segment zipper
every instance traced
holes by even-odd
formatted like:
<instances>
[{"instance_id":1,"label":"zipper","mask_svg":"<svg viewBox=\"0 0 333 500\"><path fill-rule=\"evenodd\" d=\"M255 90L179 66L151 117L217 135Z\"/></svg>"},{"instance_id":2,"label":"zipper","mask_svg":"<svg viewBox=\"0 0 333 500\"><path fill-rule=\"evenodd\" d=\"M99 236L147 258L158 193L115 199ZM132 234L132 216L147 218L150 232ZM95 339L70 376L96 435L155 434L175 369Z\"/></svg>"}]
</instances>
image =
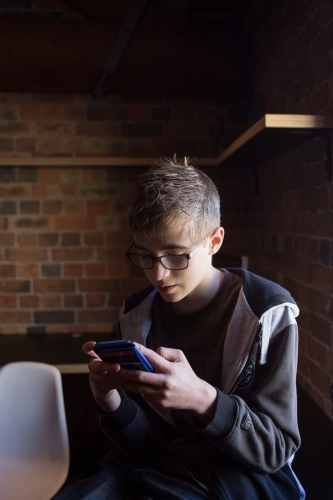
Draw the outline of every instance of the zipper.
<instances>
[{"instance_id":1,"label":"zipper","mask_svg":"<svg viewBox=\"0 0 333 500\"><path fill-rule=\"evenodd\" d=\"M235 393L238 387L245 378L247 374L248 369L253 362L255 363L255 359L257 354L257 352L259 345L261 348L262 338L262 325L260 325L260 327L255 339L249 355L244 367L241 372L233 388L229 393L229 395L231 395Z\"/></svg>"}]
</instances>

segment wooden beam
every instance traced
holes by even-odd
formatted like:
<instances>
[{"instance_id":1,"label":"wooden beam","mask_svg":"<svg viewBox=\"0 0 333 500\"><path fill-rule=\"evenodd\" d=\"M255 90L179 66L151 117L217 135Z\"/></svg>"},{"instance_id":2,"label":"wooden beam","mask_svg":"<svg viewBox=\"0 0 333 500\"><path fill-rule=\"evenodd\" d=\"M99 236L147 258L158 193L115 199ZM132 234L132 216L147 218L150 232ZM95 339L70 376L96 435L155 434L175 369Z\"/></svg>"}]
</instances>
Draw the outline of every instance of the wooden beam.
<instances>
[{"instance_id":1,"label":"wooden beam","mask_svg":"<svg viewBox=\"0 0 333 500\"><path fill-rule=\"evenodd\" d=\"M133 3L133 0L110 1L111 0L94 0L93 2L90 0L62 0L69 6L83 15L88 19L98 21L109 21L122 23L131 7Z\"/></svg>"},{"instance_id":2,"label":"wooden beam","mask_svg":"<svg viewBox=\"0 0 333 500\"><path fill-rule=\"evenodd\" d=\"M225 99L249 97L252 91L250 80L251 64L250 49L242 42L235 42L217 27L192 27L188 26L176 27L165 23L151 23L151 6L136 31L134 39L130 43L116 72L107 81L105 85L107 91L113 93L216 96L224 95ZM79 92L90 93L92 85L98 84L103 73L104 62L119 31L119 22L67 22L41 19L27 20L0 19L1 38L0 43L0 91L27 92Z\"/></svg>"}]
</instances>

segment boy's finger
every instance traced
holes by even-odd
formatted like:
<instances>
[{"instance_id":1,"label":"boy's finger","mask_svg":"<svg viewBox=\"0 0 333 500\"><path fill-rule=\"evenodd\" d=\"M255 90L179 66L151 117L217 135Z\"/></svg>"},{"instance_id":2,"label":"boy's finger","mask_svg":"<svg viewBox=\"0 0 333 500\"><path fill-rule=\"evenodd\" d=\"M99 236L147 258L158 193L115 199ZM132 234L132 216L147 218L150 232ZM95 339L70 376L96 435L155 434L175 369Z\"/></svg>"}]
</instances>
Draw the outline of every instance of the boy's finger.
<instances>
[{"instance_id":1,"label":"boy's finger","mask_svg":"<svg viewBox=\"0 0 333 500\"><path fill-rule=\"evenodd\" d=\"M174 362L181 361L182 357L184 357L182 351L175 349L171 348L159 347L156 352L160 356L166 360L170 362Z\"/></svg>"},{"instance_id":2,"label":"boy's finger","mask_svg":"<svg viewBox=\"0 0 333 500\"><path fill-rule=\"evenodd\" d=\"M168 348L164 348L162 347L158 348L156 352L153 351L140 344L136 344L142 354L144 354L154 367L155 369L160 367L162 369L168 367L167 362L172 362L179 361L181 351L176 349Z\"/></svg>"},{"instance_id":3,"label":"boy's finger","mask_svg":"<svg viewBox=\"0 0 333 500\"><path fill-rule=\"evenodd\" d=\"M92 357L99 359L99 358L95 352L93 350L96 344L97 343L93 341L89 341L82 345L82 351L86 354Z\"/></svg>"}]
</instances>

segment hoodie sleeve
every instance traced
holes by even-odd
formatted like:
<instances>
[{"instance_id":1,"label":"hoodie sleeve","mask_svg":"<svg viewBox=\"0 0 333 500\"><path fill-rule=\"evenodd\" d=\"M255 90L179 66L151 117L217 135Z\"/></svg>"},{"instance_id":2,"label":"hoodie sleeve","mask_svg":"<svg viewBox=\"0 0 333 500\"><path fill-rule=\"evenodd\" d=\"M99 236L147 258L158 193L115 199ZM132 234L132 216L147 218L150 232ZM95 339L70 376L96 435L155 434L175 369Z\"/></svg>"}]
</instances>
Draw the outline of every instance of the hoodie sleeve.
<instances>
[{"instance_id":1,"label":"hoodie sleeve","mask_svg":"<svg viewBox=\"0 0 333 500\"><path fill-rule=\"evenodd\" d=\"M103 431L115 446L142 466L154 462L157 458L163 454L169 436L174 432L174 428L168 424L148 408L142 409L143 402L139 404L125 393L125 391L119 390L122 401L118 410L111 414L104 414L98 406L98 410L100 425Z\"/></svg>"},{"instance_id":2,"label":"hoodie sleeve","mask_svg":"<svg viewBox=\"0 0 333 500\"><path fill-rule=\"evenodd\" d=\"M204 434L210 445L235 459L239 462L250 468L263 472L272 473L281 468L295 452L300 444L300 439L297 421L297 405L296 382L297 352L298 344L297 325L293 324L286 327L271 340L267 354L267 363L263 365L257 365L254 385L246 403L241 397L234 395L229 396L218 390L218 404L214 419L206 426L199 429Z\"/></svg>"}]
</instances>

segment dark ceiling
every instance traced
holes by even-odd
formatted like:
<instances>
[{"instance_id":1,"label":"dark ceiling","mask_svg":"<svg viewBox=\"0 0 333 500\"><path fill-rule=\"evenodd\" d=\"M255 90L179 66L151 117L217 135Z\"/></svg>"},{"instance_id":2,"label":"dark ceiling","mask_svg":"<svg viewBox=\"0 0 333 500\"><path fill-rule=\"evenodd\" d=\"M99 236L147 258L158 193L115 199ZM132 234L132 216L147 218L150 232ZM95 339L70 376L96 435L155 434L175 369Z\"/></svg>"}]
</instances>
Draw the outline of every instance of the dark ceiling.
<instances>
[{"instance_id":1,"label":"dark ceiling","mask_svg":"<svg viewBox=\"0 0 333 500\"><path fill-rule=\"evenodd\" d=\"M253 67L251 41L257 25L265 10L266 0L61 0L0 0L0 91L79 92L92 92L97 98L105 92L119 93L180 95L219 96L226 98L248 98L251 94L251 72Z\"/></svg>"}]
</instances>

